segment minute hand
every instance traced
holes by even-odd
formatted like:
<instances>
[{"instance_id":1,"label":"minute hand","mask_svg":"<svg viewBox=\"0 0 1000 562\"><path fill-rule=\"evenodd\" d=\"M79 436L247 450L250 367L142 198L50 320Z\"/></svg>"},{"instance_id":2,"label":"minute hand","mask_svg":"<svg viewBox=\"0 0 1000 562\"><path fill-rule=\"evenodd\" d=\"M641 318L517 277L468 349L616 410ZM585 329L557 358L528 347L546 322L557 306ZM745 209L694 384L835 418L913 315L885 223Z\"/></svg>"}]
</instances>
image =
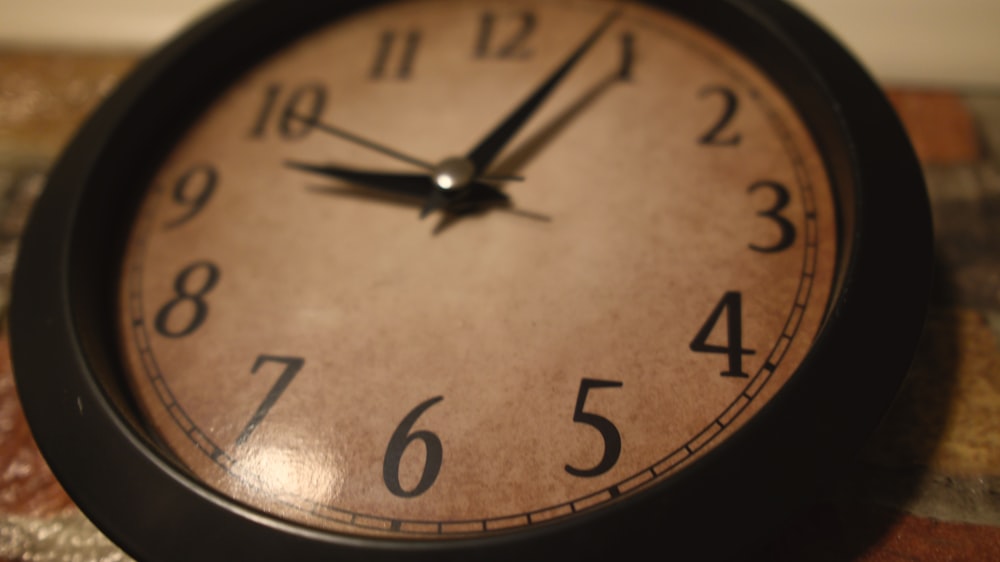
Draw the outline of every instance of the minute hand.
<instances>
[{"instance_id":1,"label":"minute hand","mask_svg":"<svg viewBox=\"0 0 1000 562\"><path fill-rule=\"evenodd\" d=\"M481 175L506 145L590 48L619 15L617 11L608 15L598 26L553 74L535 90L533 94L529 97L469 153L466 158L473 164L476 176Z\"/></svg>"}]
</instances>

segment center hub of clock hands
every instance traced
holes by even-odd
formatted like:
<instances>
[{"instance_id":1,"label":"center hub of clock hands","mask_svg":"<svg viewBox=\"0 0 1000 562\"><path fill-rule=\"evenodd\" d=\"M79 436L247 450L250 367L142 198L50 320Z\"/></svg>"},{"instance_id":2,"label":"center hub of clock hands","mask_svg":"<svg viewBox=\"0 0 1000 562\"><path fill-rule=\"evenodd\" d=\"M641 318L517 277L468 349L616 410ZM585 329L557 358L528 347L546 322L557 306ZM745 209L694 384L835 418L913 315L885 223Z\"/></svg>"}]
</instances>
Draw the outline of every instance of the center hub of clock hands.
<instances>
[{"instance_id":1,"label":"center hub of clock hands","mask_svg":"<svg viewBox=\"0 0 1000 562\"><path fill-rule=\"evenodd\" d=\"M449 157L435 165L314 119L309 122L315 129L331 134L404 162L424 168L429 174L399 174L356 170L334 165L317 165L291 161L286 161L286 166L303 171L340 179L359 185L398 195L418 197L424 200L420 216L425 217L436 210L457 211L487 204L508 203L510 198L499 189L485 182L510 180L519 178L483 175L499 154L589 50L620 15L616 10L606 16L572 53L523 101L464 157Z\"/></svg>"},{"instance_id":2,"label":"center hub of clock hands","mask_svg":"<svg viewBox=\"0 0 1000 562\"><path fill-rule=\"evenodd\" d=\"M444 160L437 165L433 173L433 179L434 183L438 188L447 192L464 189L473 180L475 172L475 167L469 159L458 157L453 157Z\"/></svg>"}]
</instances>

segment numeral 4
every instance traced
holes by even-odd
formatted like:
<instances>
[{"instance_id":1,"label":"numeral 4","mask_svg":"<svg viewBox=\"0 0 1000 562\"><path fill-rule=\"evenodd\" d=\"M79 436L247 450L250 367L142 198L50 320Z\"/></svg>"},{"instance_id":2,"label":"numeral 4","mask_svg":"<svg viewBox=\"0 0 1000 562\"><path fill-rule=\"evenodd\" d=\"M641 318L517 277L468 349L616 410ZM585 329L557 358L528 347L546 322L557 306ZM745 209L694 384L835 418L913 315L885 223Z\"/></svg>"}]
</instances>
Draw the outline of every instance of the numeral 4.
<instances>
[{"instance_id":1,"label":"numeral 4","mask_svg":"<svg viewBox=\"0 0 1000 562\"><path fill-rule=\"evenodd\" d=\"M756 351L742 348L742 298L740 292L727 292L715 308L690 345L690 349L695 352L723 354L728 357L729 369L721 372L721 376L728 377L749 378L748 374L743 371L742 361L743 355L753 355ZM726 313L727 341L726 345L716 345L708 343L708 339L718 323L724 312Z\"/></svg>"}]
</instances>

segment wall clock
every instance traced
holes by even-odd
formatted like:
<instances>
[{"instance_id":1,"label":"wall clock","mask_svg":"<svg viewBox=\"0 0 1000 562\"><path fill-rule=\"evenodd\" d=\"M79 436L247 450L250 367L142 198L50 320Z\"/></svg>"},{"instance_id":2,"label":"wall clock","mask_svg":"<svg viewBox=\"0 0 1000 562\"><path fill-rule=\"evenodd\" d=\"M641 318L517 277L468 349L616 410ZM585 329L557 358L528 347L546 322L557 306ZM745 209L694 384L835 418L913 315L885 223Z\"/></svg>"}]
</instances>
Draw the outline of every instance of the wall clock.
<instances>
[{"instance_id":1,"label":"wall clock","mask_svg":"<svg viewBox=\"0 0 1000 562\"><path fill-rule=\"evenodd\" d=\"M250 2L228 5L142 64L86 125L58 163L23 240L11 311L11 341L19 391L41 450L78 505L114 540L142 560L621 560L651 548L665 557L706 560L735 555L760 543L845 464L884 411L908 366L921 326L931 268L929 213L918 164L889 105L855 62L830 38L791 7L776 1L661 2L418 0L407 2Z\"/></svg>"}]
</instances>

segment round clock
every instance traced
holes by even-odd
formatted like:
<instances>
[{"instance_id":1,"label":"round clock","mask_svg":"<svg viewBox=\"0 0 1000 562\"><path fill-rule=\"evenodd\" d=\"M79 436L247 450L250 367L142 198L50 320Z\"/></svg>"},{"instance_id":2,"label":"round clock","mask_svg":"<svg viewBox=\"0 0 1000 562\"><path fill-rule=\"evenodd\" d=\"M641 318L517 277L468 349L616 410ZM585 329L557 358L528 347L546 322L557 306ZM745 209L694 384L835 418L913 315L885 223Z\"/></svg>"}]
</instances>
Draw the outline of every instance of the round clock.
<instances>
[{"instance_id":1,"label":"round clock","mask_svg":"<svg viewBox=\"0 0 1000 562\"><path fill-rule=\"evenodd\" d=\"M252 2L229 5L144 62L83 128L53 171L23 241L11 312L11 343L19 390L39 446L73 499L114 540L142 560L626 560L650 549L667 558L709 560L753 549L838 473L877 422L908 367L921 326L931 268L929 213L919 168L894 113L871 81L836 43L796 11L777 1L418 0L403 2Z\"/></svg>"}]
</instances>

